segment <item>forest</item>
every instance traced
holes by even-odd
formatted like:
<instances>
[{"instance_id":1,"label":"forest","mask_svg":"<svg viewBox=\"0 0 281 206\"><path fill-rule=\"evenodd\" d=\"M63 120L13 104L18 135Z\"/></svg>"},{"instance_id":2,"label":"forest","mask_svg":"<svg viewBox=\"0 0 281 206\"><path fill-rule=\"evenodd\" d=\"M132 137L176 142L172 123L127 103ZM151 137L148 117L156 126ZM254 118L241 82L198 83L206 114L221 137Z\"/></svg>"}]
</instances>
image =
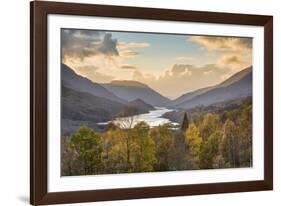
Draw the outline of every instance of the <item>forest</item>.
<instances>
[{"instance_id":1,"label":"forest","mask_svg":"<svg viewBox=\"0 0 281 206\"><path fill-rule=\"evenodd\" d=\"M81 126L77 131L70 135L66 135L62 137L61 170L61 176L87 175L129 173L171 171L207 169L252 167L252 103L251 99L246 99L237 107L226 109L221 112L213 111L204 112L199 110L189 111L185 111L182 116L182 121L180 127L176 129L173 125L168 123L151 128L146 122L140 122L133 126L132 121L134 120L129 118L124 124L132 126L124 128L121 123L117 125L113 123L108 124L104 131L96 131L92 128L85 126Z\"/></svg>"}]
</instances>

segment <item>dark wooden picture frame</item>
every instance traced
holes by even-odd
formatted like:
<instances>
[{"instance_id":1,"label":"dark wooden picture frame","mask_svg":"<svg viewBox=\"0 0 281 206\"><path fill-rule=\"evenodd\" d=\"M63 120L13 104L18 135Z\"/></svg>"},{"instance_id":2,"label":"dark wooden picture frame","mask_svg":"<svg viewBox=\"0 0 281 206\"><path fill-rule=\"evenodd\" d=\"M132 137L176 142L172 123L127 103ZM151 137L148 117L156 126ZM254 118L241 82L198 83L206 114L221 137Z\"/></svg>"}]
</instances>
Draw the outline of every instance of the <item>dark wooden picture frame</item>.
<instances>
[{"instance_id":1,"label":"dark wooden picture frame","mask_svg":"<svg viewBox=\"0 0 281 206\"><path fill-rule=\"evenodd\" d=\"M30 46L31 50L30 61L31 74L30 83L30 116L31 120L30 137L30 199L30 203L35 205L100 201L129 199L192 195L221 193L236 192L271 190L273 189L273 17L269 16L238 14L206 12L160 9L96 5L71 3L43 2L37 1L30 4ZM109 17L162 20L213 23L243 25L252 25L264 27L264 180L256 181L232 182L204 184L164 186L134 188L114 189L110 189L86 191L64 192L49 193L47 189L47 119L48 117L47 104L47 18L48 14L56 14Z\"/></svg>"}]
</instances>

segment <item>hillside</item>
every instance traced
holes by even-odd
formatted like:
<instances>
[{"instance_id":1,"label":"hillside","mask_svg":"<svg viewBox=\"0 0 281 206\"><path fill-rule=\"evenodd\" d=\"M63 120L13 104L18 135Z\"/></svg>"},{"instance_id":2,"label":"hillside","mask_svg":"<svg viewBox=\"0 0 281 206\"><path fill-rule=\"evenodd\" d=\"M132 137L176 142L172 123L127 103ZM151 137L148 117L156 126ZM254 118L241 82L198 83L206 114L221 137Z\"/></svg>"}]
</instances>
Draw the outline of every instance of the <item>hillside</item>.
<instances>
[{"instance_id":1,"label":"hillside","mask_svg":"<svg viewBox=\"0 0 281 206\"><path fill-rule=\"evenodd\" d=\"M154 107L153 106L148 104L142 100L141 99L138 99L134 100L125 105L122 110L119 114L119 116L124 116L122 117L129 116L139 114L148 113L149 111L154 109Z\"/></svg>"},{"instance_id":2,"label":"hillside","mask_svg":"<svg viewBox=\"0 0 281 206\"><path fill-rule=\"evenodd\" d=\"M84 92L79 92L69 88L62 86L61 119L62 117L63 129L62 127L63 132L71 132L74 128L76 124L79 125L83 122L82 125L88 124L89 121L92 124L108 121L112 119L116 115L120 112L124 105L120 103L112 101L102 97L98 97Z\"/></svg>"},{"instance_id":3,"label":"hillside","mask_svg":"<svg viewBox=\"0 0 281 206\"><path fill-rule=\"evenodd\" d=\"M210 90L215 87L205 87L207 88L203 88L187 93L182 95L176 99L170 102L169 106L173 107L178 105L186 101L188 101L197 96L206 92Z\"/></svg>"},{"instance_id":4,"label":"hillside","mask_svg":"<svg viewBox=\"0 0 281 206\"><path fill-rule=\"evenodd\" d=\"M177 108L189 109L198 106L207 106L216 103L237 99L244 98L248 96L252 96L252 68L250 67L239 72L235 74L223 82L213 87L209 87L194 91L194 92L183 95L177 99L172 102L175 103L171 105ZM177 102L181 102L179 104L175 104Z\"/></svg>"},{"instance_id":5,"label":"hillside","mask_svg":"<svg viewBox=\"0 0 281 206\"><path fill-rule=\"evenodd\" d=\"M139 82L133 81L114 81L112 82L107 84L103 84L104 87L111 92L122 99L129 101L132 101L136 99L140 99L149 104L155 106L163 106L167 105L170 101L170 100L146 85Z\"/></svg>"},{"instance_id":6,"label":"hillside","mask_svg":"<svg viewBox=\"0 0 281 206\"><path fill-rule=\"evenodd\" d=\"M62 84L66 87L82 92L86 92L95 96L100 97L107 98L107 99L121 103L125 103L126 101L118 97L99 84L95 83L88 79L77 74L70 68L66 65L62 64L61 68L61 72Z\"/></svg>"}]
</instances>

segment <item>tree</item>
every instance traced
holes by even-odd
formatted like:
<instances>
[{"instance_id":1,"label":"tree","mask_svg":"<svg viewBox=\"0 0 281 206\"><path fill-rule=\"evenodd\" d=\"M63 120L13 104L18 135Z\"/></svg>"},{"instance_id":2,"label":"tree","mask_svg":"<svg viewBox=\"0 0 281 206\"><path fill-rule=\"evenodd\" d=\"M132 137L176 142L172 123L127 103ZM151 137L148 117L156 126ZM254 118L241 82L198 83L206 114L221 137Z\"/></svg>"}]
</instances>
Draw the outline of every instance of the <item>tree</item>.
<instances>
[{"instance_id":1,"label":"tree","mask_svg":"<svg viewBox=\"0 0 281 206\"><path fill-rule=\"evenodd\" d=\"M215 160L218 160L217 157L219 154L219 146L221 142L222 138L222 132L218 131L214 132L216 133L211 134L211 135L206 142L205 142L201 145L199 157L200 161L199 166L200 164L200 169L207 169L214 168L214 164Z\"/></svg>"},{"instance_id":2,"label":"tree","mask_svg":"<svg viewBox=\"0 0 281 206\"><path fill-rule=\"evenodd\" d=\"M222 116L222 121L224 122L228 119L234 122L236 121L236 119L240 117L240 113L241 113L239 109L235 109L230 111L225 111Z\"/></svg>"},{"instance_id":3,"label":"tree","mask_svg":"<svg viewBox=\"0 0 281 206\"><path fill-rule=\"evenodd\" d=\"M107 173L118 173L127 172L128 170L127 159L127 132L117 127L109 127L109 128L102 136L102 142L103 148L102 159L104 167L104 172Z\"/></svg>"},{"instance_id":4,"label":"tree","mask_svg":"<svg viewBox=\"0 0 281 206\"><path fill-rule=\"evenodd\" d=\"M189 125L189 121L186 113L185 112L184 116L181 127L181 130L184 132L186 132L187 128L188 130Z\"/></svg>"},{"instance_id":5,"label":"tree","mask_svg":"<svg viewBox=\"0 0 281 206\"><path fill-rule=\"evenodd\" d=\"M115 124L113 123L115 122L109 122L106 127L105 131L113 131L119 129L119 127Z\"/></svg>"},{"instance_id":6,"label":"tree","mask_svg":"<svg viewBox=\"0 0 281 206\"><path fill-rule=\"evenodd\" d=\"M61 172L63 176L79 175L79 174L84 171L80 171L80 169L79 165L76 164L80 162L77 161L77 154L73 149L71 146L70 139L71 138L67 136L63 136L62 139L62 144L61 163Z\"/></svg>"},{"instance_id":7,"label":"tree","mask_svg":"<svg viewBox=\"0 0 281 206\"><path fill-rule=\"evenodd\" d=\"M131 133L134 126L136 122L136 118L135 114L137 113L137 109L133 107L126 107L123 112L120 113L118 118L118 126L126 132L125 138L126 144L126 150L127 166L127 170L129 173L132 169L131 160L131 150L133 142Z\"/></svg>"},{"instance_id":8,"label":"tree","mask_svg":"<svg viewBox=\"0 0 281 206\"><path fill-rule=\"evenodd\" d=\"M228 119L225 123L224 126L223 138L221 146L221 152L226 163L226 167L239 167L240 164L239 159L239 143L238 132L237 128L234 123L234 122Z\"/></svg>"},{"instance_id":9,"label":"tree","mask_svg":"<svg viewBox=\"0 0 281 206\"><path fill-rule=\"evenodd\" d=\"M155 147L155 153L156 161L154 167L156 171L165 171L170 169L168 168L171 168L170 162L169 160L173 153L174 139L172 132L172 126L169 122L156 128L152 129L151 134L152 139L156 142Z\"/></svg>"},{"instance_id":10,"label":"tree","mask_svg":"<svg viewBox=\"0 0 281 206\"><path fill-rule=\"evenodd\" d=\"M97 134L91 129L87 127L81 127L75 134L71 136L70 143L71 141L71 147L74 149L78 156L78 160L82 162L85 176L86 175L96 174L102 171L101 157L102 151L101 139L99 135Z\"/></svg>"},{"instance_id":11,"label":"tree","mask_svg":"<svg viewBox=\"0 0 281 206\"><path fill-rule=\"evenodd\" d=\"M144 172L153 171L153 166L156 161L155 154L155 144L150 135L150 128L148 124L144 122L138 122L133 129L132 135L133 139L132 150L132 155L131 157L133 169L134 172Z\"/></svg>"},{"instance_id":12,"label":"tree","mask_svg":"<svg viewBox=\"0 0 281 206\"><path fill-rule=\"evenodd\" d=\"M252 165L252 104L246 102L243 106L240 117L237 122L239 135L239 158L241 166L246 167L251 167Z\"/></svg>"},{"instance_id":13,"label":"tree","mask_svg":"<svg viewBox=\"0 0 281 206\"><path fill-rule=\"evenodd\" d=\"M220 119L218 115L217 114L209 113L205 115L203 121L199 126L201 136L204 141L206 141L210 136L213 133L220 127Z\"/></svg>"},{"instance_id":14,"label":"tree","mask_svg":"<svg viewBox=\"0 0 281 206\"><path fill-rule=\"evenodd\" d=\"M170 147L169 154L168 158L169 170L183 170L196 169L196 164L195 166L194 161L191 155L189 155L189 149L187 144L186 143L186 133L184 133L180 130L172 130L172 143Z\"/></svg>"},{"instance_id":15,"label":"tree","mask_svg":"<svg viewBox=\"0 0 281 206\"><path fill-rule=\"evenodd\" d=\"M137 110L135 107L125 107L123 111L122 112L118 114L116 119L118 120L117 123L118 126L123 129L132 129L134 126L136 118Z\"/></svg>"},{"instance_id":16,"label":"tree","mask_svg":"<svg viewBox=\"0 0 281 206\"><path fill-rule=\"evenodd\" d=\"M130 115L133 110L124 110L123 115L129 115L129 117L121 117L117 121L113 121L100 133L95 132L94 130L87 127L80 127L72 136L62 136L61 171L62 175L81 175L102 174L159 171L167 171L180 170L239 167L252 167L252 101L249 99L240 105L239 104L223 109L214 106L206 108L202 107L191 110L189 110L189 116L192 122L189 122L188 115L184 113L181 129L175 130L172 124L165 124L151 129L148 124L144 122L136 122L134 115ZM206 111L216 111L216 113L206 113Z\"/></svg>"},{"instance_id":17,"label":"tree","mask_svg":"<svg viewBox=\"0 0 281 206\"><path fill-rule=\"evenodd\" d=\"M198 156L200 151L200 147L202 142L202 137L200 136L200 132L197 126L193 123L191 123L187 131L186 132L186 138L185 140L186 144L188 147L190 155L194 160L194 161L197 165L199 160Z\"/></svg>"}]
</instances>

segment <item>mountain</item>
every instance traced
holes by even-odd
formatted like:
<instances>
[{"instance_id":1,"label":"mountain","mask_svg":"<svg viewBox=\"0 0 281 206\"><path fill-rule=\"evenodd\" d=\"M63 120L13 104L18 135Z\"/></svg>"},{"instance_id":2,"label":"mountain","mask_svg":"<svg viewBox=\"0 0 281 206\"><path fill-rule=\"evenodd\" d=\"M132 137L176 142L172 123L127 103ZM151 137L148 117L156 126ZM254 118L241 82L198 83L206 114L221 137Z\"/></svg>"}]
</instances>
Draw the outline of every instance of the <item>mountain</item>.
<instances>
[{"instance_id":1,"label":"mountain","mask_svg":"<svg viewBox=\"0 0 281 206\"><path fill-rule=\"evenodd\" d=\"M99 97L107 98L107 99L121 103L125 103L126 101L118 97L99 84L93 82L88 79L77 74L70 68L66 65L62 64L61 68L61 72L62 84L63 86L76 90L76 91L85 92L93 95Z\"/></svg>"},{"instance_id":2,"label":"mountain","mask_svg":"<svg viewBox=\"0 0 281 206\"><path fill-rule=\"evenodd\" d=\"M244 69L239 72L236 73L218 85L219 87L223 87L228 86L236 82L241 80L242 79L246 76L248 75L252 76L252 67L247 67L249 68ZM252 82L252 78L250 78L251 80Z\"/></svg>"},{"instance_id":3,"label":"mountain","mask_svg":"<svg viewBox=\"0 0 281 206\"><path fill-rule=\"evenodd\" d=\"M111 92L117 96L125 100L130 101L137 99L140 99L149 104L155 106L162 106L167 105L170 101L169 99L163 96L148 86L142 83L136 81L132 81L128 80L124 81L119 80L117 81L111 81L113 82L107 84L103 84L104 87Z\"/></svg>"},{"instance_id":4,"label":"mountain","mask_svg":"<svg viewBox=\"0 0 281 206\"><path fill-rule=\"evenodd\" d=\"M147 85L137 81L129 80L115 80L113 81L109 84L116 86L120 86L135 87L141 88L145 88L149 87Z\"/></svg>"},{"instance_id":5,"label":"mountain","mask_svg":"<svg viewBox=\"0 0 281 206\"><path fill-rule=\"evenodd\" d=\"M207 106L215 103L227 101L242 98L249 96L252 96L252 67L249 67L235 74L226 80L219 84L213 87L209 87L197 90L193 92L183 95L177 99L172 103L179 102L179 104L172 104L174 107L187 109L195 107L200 105Z\"/></svg>"},{"instance_id":6,"label":"mountain","mask_svg":"<svg viewBox=\"0 0 281 206\"><path fill-rule=\"evenodd\" d=\"M116 102L110 100L105 98L92 95L88 93L83 92L79 92L69 88L62 86L62 118L70 119L75 120L81 120L97 122L105 121L109 120L121 110L124 106L123 104Z\"/></svg>"},{"instance_id":7,"label":"mountain","mask_svg":"<svg viewBox=\"0 0 281 206\"><path fill-rule=\"evenodd\" d=\"M119 114L119 116L129 116L139 114L147 113L151 110L155 109L152 105L148 104L142 100L140 99L136 99L126 104L126 105Z\"/></svg>"},{"instance_id":8,"label":"mountain","mask_svg":"<svg viewBox=\"0 0 281 206\"><path fill-rule=\"evenodd\" d=\"M88 124L89 121L92 124L109 121L123 109L124 105L120 103L112 101L108 99L101 97L95 96L89 93L83 92L79 92L69 88L62 86L62 107L62 129L63 133L68 132L72 132L76 129L74 125L78 125L80 127L81 125Z\"/></svg>"},{"instance_id":9,"label":"mountain","mask_svg":"<svg viewBox=\"0 0 281 206\"><path fill-rule=\"evenodd\" d=\"M211 87L202 88L188 93L182 95L176 99L170 102L169 106L174 107L172 106L176 106L186 101L188 101L195 97L208 91L212 89L213 88L215 87L211 86Z\"/></svg>"}]
</instances>

